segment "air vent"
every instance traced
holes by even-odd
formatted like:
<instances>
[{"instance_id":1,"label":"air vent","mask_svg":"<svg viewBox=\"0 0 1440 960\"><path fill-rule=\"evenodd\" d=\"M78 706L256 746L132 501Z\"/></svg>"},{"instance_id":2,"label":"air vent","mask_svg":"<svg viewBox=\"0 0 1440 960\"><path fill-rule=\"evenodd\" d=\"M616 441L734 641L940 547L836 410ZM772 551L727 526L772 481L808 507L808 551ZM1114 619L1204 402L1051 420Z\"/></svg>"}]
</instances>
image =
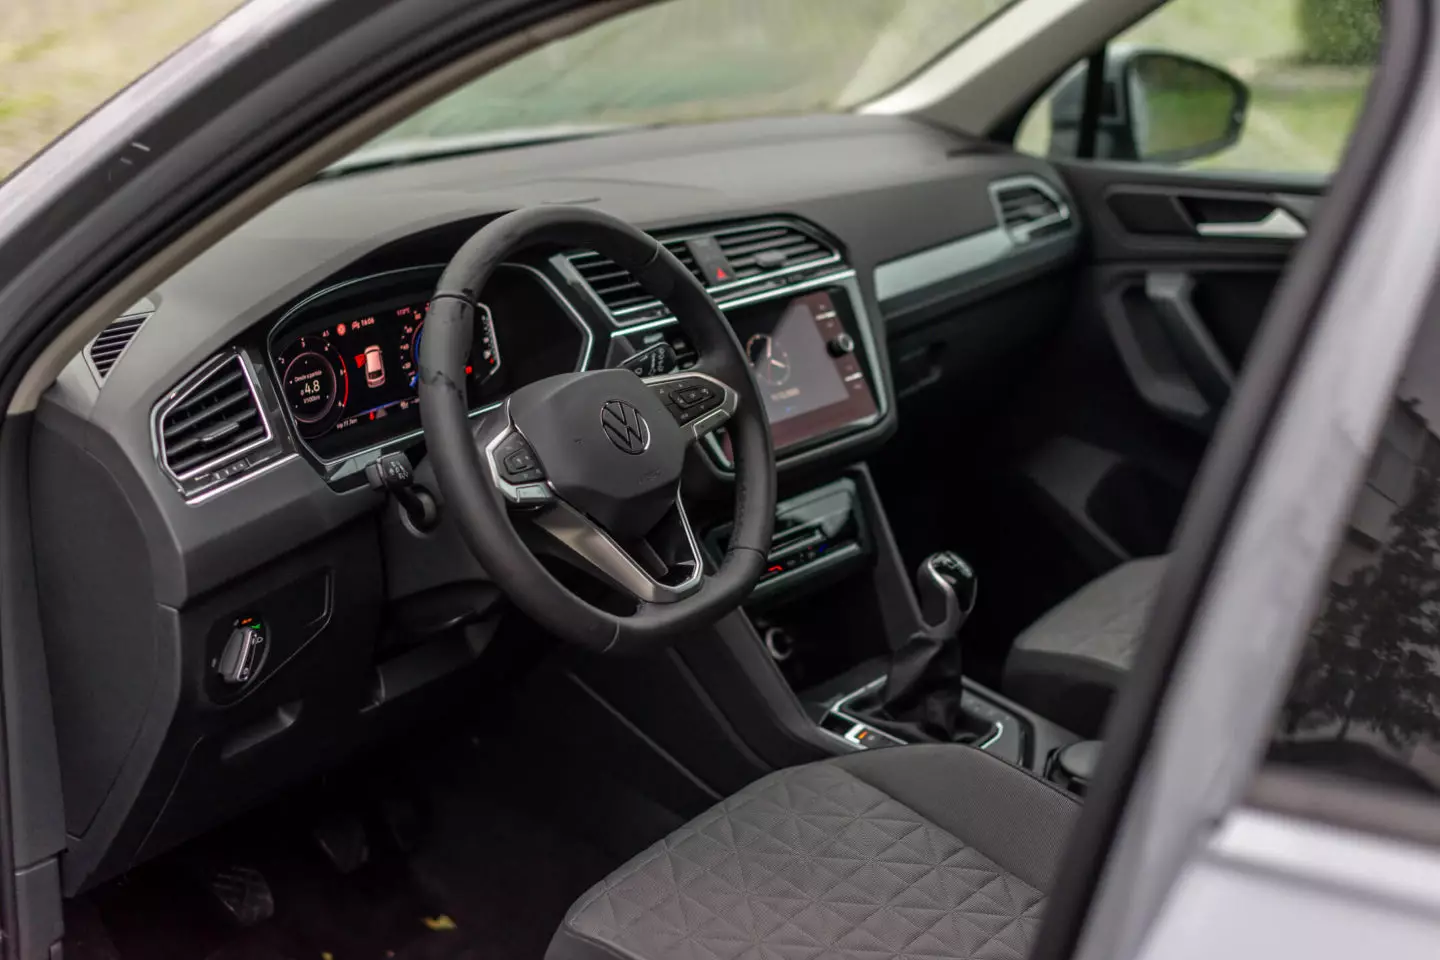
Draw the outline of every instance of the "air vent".
<instances>
[{"instance_id":1,"label":"air vent","mask_svg":"<svg viewBox=\"0 0 1440 960\"><path fill-rule=\"evenodd\" d=\"M113 367L150 315L147 313L123 317L109 324L87 347L87 355L97 380L102 384Z\"/></svg>"},{"instance_id":2,"label":"air vent","mask_svg":"<svg viewBox=\"0 0 1440 960\"><path fill-rule=\"evenodd\" d=\"M249 375L240 356L233 355L214 366L189 385L162 413L159 423L159 450L162 464L176 481L183 482L207 473L220 480L229 475L227 466L241 460L246 453L268 441L271 435Z\"/></svg>"},{"instance_id":3,"label":"air vent","mask_svg":"<svg viewBox=\"0 0 1440 960\"><path fill-rule=\"evenodd\" d=\"M766 224L749 227L743 227L717 233L715 238L720 250L729 262L735 282L743 281L795 267L820 261L836 259L835 253L819 241L795 227L784 224Z\"/></svg>"},{"instance_id":4,"label":"air vent","mask_svg":"<svg viewBox=\"0 0 1440 960\"><path fill-rule=\"evenodd\" d=\"M663 239L663 243L713 295L738 296L749 286L771 278L819 268L841 260L837 251L799 227L785 222L765 222L720 229L713 232ZM624 270L592 251L569 253L566 258L615 318L635 323L667 312Z\"/></svg>"},{"instance_id":5,"label":"air vent","mask_svg":"<svg viewBox=\"0 0 1440 960\"><path fill-rule=\"evenodd\" d=\"M591 251L570 254L569 259L579 273L612 314L619 315L652 305L656 302L628 272L609 259ZM666 240L665 245L703 285L704 279L688 246L683 240Z\"/></svg>"},{"instance_id":6,"label":"air vent","mask_svg":"<svg viewBox=\"0 0 1440 960\"><path fill-rule=\"evenodd\" d=\"M1069 229L1071 215L1068 207L1053 188L1037 178L1024 178L993 184L990 190L1000 222L1016 243L1025 243L1036 238Z\"/></svg>"}]
</instances>

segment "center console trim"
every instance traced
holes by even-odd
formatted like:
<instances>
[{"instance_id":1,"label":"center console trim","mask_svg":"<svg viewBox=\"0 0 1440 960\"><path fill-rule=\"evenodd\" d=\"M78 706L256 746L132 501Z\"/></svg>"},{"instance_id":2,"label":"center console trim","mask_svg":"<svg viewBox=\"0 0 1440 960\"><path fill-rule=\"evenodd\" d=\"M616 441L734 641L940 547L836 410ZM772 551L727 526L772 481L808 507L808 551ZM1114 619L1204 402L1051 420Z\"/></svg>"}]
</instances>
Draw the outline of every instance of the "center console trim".
<instances>
[{"instance_id":1,"label":"center console trim","mask_svg":"<svg viewBox=\"0 0 1440 960\"><path fill-rule=\"evenodd\" d=\"M867 723L853 714L846 712L846 708L855 700L882 687L887 679L882 676L839 698L830 706L827 712L851 724L851 730L842 739L857 746L864 746L856 740L851 740L849 736L855 732L855 727L861 727L887 739L898 745L905 745L906 742ZM981 740L969 745L977 749L986 750L1000 740L1004 733L1004 723L997 720L991 720L992 732ZM822 726L821 729L832 736L836 735Z\"/></svg>"}]
</instances>

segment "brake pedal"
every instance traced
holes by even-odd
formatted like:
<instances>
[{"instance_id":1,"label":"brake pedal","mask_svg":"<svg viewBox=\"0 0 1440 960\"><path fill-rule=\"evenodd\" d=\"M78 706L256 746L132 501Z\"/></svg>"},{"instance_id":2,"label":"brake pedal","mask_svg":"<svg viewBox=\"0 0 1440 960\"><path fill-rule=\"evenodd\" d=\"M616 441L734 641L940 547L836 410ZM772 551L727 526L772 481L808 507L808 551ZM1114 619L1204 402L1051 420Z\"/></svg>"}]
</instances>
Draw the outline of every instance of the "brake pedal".
<instances>
[{"instance_id":1,"label":"brake pedal","mask_svg":"<svg viewBox=\"0 0 1440 960\"><path fill-rule=\"evenodd\" d=\"M274 898L267 880L258 869L238 865L228 865L212 871L205 879L206 887L228 916L241 927L252 927L270 918L274 913Z\"/></svg>"},{"instance_id":2,"label":"brake pedal","mask_svg":"<svg viewBox=\"0 0 1440 960\"><path fill-rule=\"evenodd\" d=\"M424 817L420 805L412 799L395 796L382 798L379 805L379 813L387 838L400 853L405 854L413 853L419 845L424 833Z\"/></svg>"},{"instance_id":3,"label":"brake pedal","mask_svg":"<svg viewBox=\"0 0 1440 960\"><path fill-rule=\"evenodd\" d=\"M343 814L326 819L313 828L312 834L320 849L339 873L346 874L352 873L368 862L370 854L369 842L365 827L360 818L352 814Z\"/></svg>"}]
</instances>

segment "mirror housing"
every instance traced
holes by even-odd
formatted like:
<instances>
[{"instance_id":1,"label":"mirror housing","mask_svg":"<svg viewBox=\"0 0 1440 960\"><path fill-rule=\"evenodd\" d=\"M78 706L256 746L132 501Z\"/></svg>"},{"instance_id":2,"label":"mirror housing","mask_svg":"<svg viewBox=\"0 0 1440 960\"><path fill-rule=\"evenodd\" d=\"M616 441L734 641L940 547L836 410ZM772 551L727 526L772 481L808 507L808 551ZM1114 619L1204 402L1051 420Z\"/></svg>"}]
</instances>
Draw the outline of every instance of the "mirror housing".
<instances>
[{"instance_id":1,"label":"mirror housing","mask_svg":"<svg viewBox=\"0 0 1440 960\"><path fill-rule=\"evenodd\" d=\"M1247 86L1227 71L1203 61L1162 50L1117 45L1107 50L1104 82L1095 141L1095 158L1158 163L1175 163L1212 155L1236 144L1242 132L1250 97ZM1088 60L1074 67L1057 87L1050 101L1050 156L1075 156L1083 117Z\"/></svg>"}]
</instances>

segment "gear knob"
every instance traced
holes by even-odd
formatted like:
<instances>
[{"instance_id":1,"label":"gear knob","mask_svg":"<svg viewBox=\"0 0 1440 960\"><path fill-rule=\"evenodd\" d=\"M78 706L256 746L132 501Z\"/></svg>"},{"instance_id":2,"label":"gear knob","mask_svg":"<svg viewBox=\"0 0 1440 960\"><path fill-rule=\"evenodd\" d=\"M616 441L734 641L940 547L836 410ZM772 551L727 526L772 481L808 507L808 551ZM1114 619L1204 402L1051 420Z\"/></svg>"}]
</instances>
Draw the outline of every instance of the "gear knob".
<instances>
[{"instance_id":1,"label":"gear knob","mask_svg":"<svg viewBox=\"0 0 1440 960\"><path fill-rule=\"evenodd\" d=\"M917 577L917 590L925 622L934 627L946 626L957 632L973 610L977 598L978 580L971 566L952 551L941 551L930 556L921 564Z\"/></svg>"}]
</instances>

